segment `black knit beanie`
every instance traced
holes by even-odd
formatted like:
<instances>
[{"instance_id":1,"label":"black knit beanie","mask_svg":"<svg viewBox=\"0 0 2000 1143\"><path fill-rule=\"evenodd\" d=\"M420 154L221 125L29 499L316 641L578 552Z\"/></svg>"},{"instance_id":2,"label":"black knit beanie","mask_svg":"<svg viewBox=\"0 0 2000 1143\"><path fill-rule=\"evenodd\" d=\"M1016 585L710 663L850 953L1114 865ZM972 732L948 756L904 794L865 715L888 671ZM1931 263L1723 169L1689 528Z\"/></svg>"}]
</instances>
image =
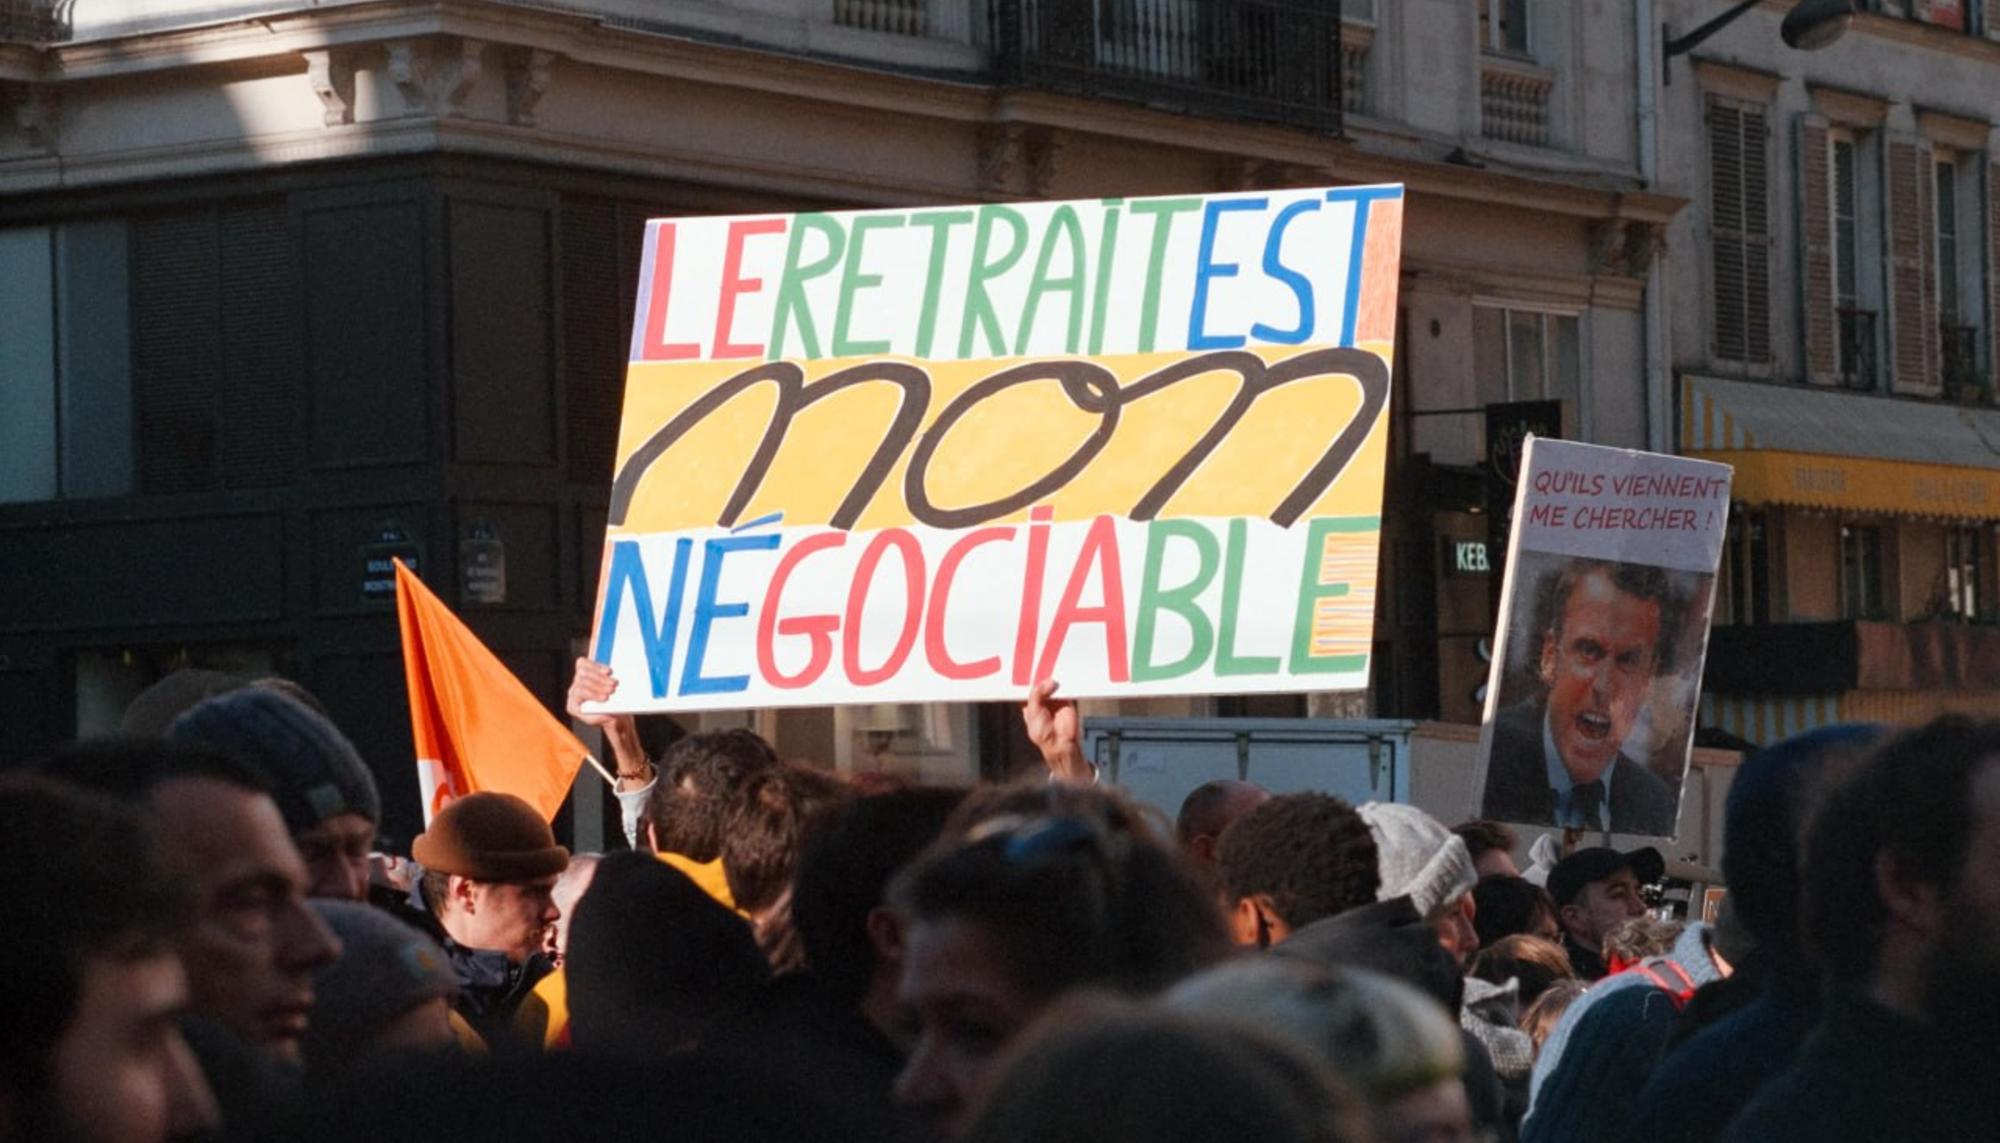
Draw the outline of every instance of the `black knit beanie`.
<instances>
[{"instance_id":1,"label":"black knit beanie","mask_svg":"<svg viewBox=\"0 0 2000 1143\"><path fill-rule=\"evenodd\" d=\"M247 759L268 773L276 783L275 797L289 830L296 836L342 813L355 813L376 824L381 820L381 799L371 772L349 740L327 719L301 703L273 689L252 686L207 698L176 718L166 733L172 740L209 746Z\"/></svg>"}]
</instances>

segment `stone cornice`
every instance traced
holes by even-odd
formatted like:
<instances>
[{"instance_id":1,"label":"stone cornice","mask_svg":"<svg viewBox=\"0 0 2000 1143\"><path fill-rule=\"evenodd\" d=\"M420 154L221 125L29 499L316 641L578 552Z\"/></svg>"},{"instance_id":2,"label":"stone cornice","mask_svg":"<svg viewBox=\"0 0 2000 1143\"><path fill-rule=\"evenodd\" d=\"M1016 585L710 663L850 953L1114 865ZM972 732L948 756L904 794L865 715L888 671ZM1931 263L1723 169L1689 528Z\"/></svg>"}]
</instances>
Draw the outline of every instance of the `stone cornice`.
<instances>
[{"instance_id":1,"label":"stone cornice","mask_svg":"<svg viewBox=\"0 0 2000 1143\"><path fill-rule=\"evenodd\" d=\"M1279 126L1172 114L1116 100L990 87L974 80L894 71L888 66L791 54L614 26L592 15L528 8L482 0L439 0L418 4L381 0L51 47L42 73L60 87L141 72L212 67L234 72L296 69L326 103L328 123L351 138L221 139L169 149L76 157L63 181L101 183L147 170L156 174L294 159L405 152L425 145L408 124L352 123L342 79L358 48L451 38L521 57L508 81L515 124L430 123L432 146L482 139L515 158L561 153L571 162L655 172L665 166L657 148L621 150L615 141L529 130L534 104L550 60L717 88L964 125L1033 128L1078 139L1109 138L1296 172L1298 177L1336 182L1402 182L1415 193L1585 219L1665 223L1686 200L1637 189L1612 169L1536 174L1444 162L1422 143L1388 154L1395 140L1339 139ZM734 158L721 162L746 176L867 202L907 196L950 198L967 192L957 181L885 187L841 171L806 171L785 160L772 160L761 174ZM45 173L16 169L0 174L0 187L11 188ZM669 164L678 172L705 168L703 156L684 154ZM0 51L0 78L14 55ZM1012 189L993 186L985 193L1006 198Z\"/></svg>"}]
</instances>

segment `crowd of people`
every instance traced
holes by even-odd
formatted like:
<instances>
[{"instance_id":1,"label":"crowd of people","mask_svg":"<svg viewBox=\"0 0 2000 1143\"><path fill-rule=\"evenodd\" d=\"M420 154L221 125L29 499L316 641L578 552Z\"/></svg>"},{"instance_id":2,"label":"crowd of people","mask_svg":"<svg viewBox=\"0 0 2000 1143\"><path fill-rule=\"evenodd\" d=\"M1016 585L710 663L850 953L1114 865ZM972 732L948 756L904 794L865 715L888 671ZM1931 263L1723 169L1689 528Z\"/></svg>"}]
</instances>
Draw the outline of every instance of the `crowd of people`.
<instances>
[{"instance_id":1,"label":"crowd of people","mask_svg":"<svg viewBox=\"0 0 2000 1143\"><path fill-rule=\"evenodd\" d=\"M1013 785L946 790L789 762L748 731L691 733L649 757L630 717L583 713L617 682L586 660L571 686L571 712L604 728L628 844L604 855L571 854L527 802L493 791L453 799L399 857L373 852L382 805L369 767L309 694L282 680L218 680L133 705L123 737L76 743L0 780L0 870L15 917L11 970L0 977L0 1143L151 1143L174 1138L451 1141L724 1139L1347 1143L2000 1139L2000 798L2000 724L1950 717L1910 730L1828 727L1755 752L1740 767L1726 804L1725 906L1716 924L1672 916L1649 896L1666 871L1657 851L1521 842L1493 821L1447 826L1415 807L1216 781L1194 791L1171 822L1101 783L1079 748L1077 711L1043 683L1023 710L1048 772Z\"/></svg>"}]
</instances>

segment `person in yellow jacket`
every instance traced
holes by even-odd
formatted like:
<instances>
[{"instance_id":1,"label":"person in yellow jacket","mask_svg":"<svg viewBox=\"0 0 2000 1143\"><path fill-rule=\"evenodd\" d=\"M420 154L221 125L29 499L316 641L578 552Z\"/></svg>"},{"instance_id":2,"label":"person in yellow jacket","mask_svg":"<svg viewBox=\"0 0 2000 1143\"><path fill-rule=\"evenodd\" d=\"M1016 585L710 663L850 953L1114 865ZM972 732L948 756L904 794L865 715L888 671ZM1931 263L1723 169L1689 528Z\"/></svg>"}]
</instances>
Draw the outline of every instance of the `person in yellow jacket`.
<instances>
[{"instance_id":1,"label":"person in yellow jacket","mask_svg":"<svg viewBox=\"0 0 2000 1143\"><path fill-rule=\"evenodd\" d=\"M583 704L609 701L618 685L608 666L580 657L567 699L567 710L574 719L602 730L616 765L616 791L627 841L634 849L650 849L726 907L735 909L721 865L721 839L731 791L742 789L751 776L779 765L770 743L748 730L707 731L684 736L665 751L657 767L647 759L633 716L586 710Z\"/></svg>"}]
</instances>

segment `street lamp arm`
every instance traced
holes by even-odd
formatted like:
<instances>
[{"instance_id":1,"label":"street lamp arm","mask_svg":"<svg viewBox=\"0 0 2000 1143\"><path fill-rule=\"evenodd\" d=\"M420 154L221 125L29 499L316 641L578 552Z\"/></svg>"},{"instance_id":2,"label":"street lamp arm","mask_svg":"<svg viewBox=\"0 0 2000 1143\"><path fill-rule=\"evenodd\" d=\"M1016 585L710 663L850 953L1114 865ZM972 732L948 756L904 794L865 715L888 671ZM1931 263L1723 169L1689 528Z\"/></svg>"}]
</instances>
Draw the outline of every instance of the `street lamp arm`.
<instances>
[{"instance_id":1,"label":"street lamp arm","mask_svg":"<svg viewBox=\"0 0 2000 1143\"><path fill-rule=\"evenodd\" d=\"M1666 41L1663 51L1663 58L1668 61L1693 49L1759 4L1762 0L1742 0L1739 3L1682 36Z\"/></svg>"}]
</instances>

